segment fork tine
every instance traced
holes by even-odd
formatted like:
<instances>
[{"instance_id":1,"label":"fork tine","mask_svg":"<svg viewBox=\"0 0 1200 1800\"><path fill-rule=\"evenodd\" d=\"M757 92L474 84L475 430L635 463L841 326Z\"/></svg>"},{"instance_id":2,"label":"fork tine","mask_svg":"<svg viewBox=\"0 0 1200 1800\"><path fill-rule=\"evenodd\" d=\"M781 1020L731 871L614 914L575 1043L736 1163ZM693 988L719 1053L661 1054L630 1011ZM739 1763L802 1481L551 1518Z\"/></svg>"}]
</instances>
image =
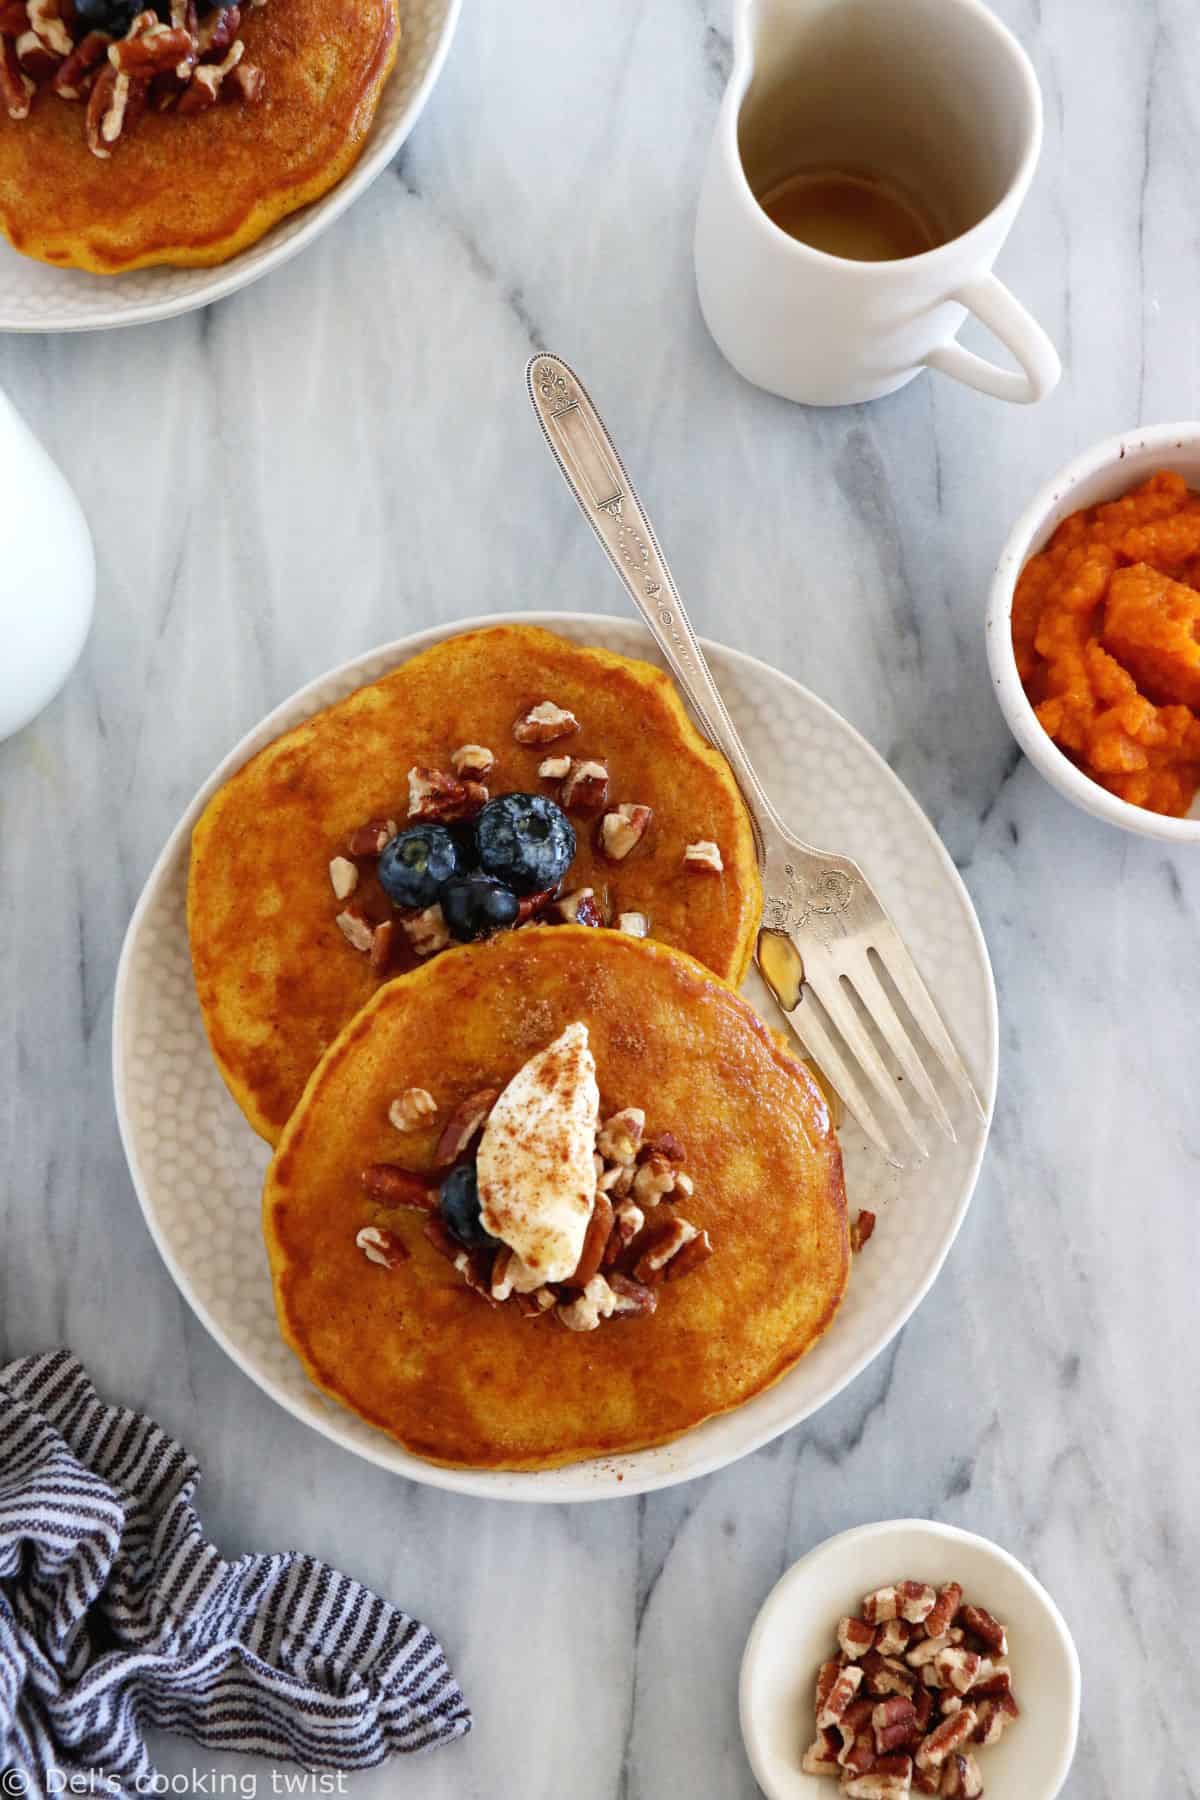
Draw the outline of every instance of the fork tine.
<instances>
[{"instance_id":1,"label":"fork tine","mask_svg":"<svg viewBox=\"0 0 1200 1800\"><path fill-rule=\"evenodd\" d=\"M838 969L833 964L813 963L811 956L806 961L805 973L806 983L816 995L831 1023L839 1033L876 1095L884 1097L889 1101L905 1133L923 1157L928 1157L928 1149L911 1110L865 1028L853 1003L843 989Z\"/></svg>"},{"instance_id":2,"label":"fork tine","mask_svg":"<svg viewBox=\"0 0 1200 1800\"><path fill-rule=\"evenodd\" d=\"M899 1165L897 1157L865 1096L859 1083L811 1007L807 1008L802 1003L786 1017L807 1051L850 1110L867 1137L888 1162Z\"/></svg>"},{"instance_id":3,"label":"fork tine","mask_svg":"<svg viewBox=\"0 0 1200 1800\"><path fill-rule=\"evenodd\" d=\"M864 950L846 971L867 1012L908 1079L924 1101L944 1135L952 1142L958 1142L955 1128L938 1091L867 955Z\"/></svg>"},{"instance_id":4,"label":"fork tine","mask_svg":"<svg viewBox=\"0 0 1200 1800\"><path fill-rule=\"evenodd\" d=\"M874 948L885 970L943 1067L976 1108L980 1118L986 1122L987 1112L930 993L896 930L890 925L875 934Z\"/></svg>"}]
</instances>

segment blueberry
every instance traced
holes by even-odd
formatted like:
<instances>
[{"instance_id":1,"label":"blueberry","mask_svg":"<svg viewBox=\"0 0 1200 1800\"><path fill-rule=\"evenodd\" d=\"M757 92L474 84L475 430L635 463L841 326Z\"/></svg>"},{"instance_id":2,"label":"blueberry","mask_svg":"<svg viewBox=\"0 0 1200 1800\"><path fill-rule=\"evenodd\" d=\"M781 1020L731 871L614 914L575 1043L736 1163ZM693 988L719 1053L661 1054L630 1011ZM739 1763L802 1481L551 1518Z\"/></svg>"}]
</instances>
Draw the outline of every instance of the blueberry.
<instances>
[{"instance_id":1,"label":"blueberry","mask_svg":"<svg viewBox=\"0 0 1200 1800\"><path fill-rule=\"evenodd\" d=\"M544 794L515 793L505 794L488 802L476 819L476 834L481 868L500 879L520 895L553 888L563 878L574 857L577 845L574 830L562 809Z\"/></svg>"},{"instance_id":2,"label":"blueberry","mask_svg":"<svg viewBox=\"0 0 1200 1800\"><path fill-rule=\"evenodd\" d=\"M460 1163L454 1167L442 1182L439 1194L441 1216L449 1232L464 1248L472 1249L493 1247L499 1242L483 1228L475 1163Z\"/></svg>"},{"instance_id":3,"label":"blueberry","mask_svg":"<svg viewBox=\"0 0 1200 1800\"><path fill-rule=\"evenodd\" d=\"M513 891L491 876L476 872L452 878L443 885L440 894L440 902L447 927L453 936L462 941L472 941L490 931L514 924L519 912L519 901Z\"/></svg>"},{"instance_id":4,"label":"blueberry","mask_svg":"<svg viewBox=\"0 0 1200 1800\"><path fill-rule=\"evenodd\" d=\"M405 829L387 843L379 857L378 878L385 892L396 906L423 908L431 906L438 898L442 886L466 865L456 841L443 826L432 824Z\"/></svg>"},{"instance_id":5,"label":"blueberry","mask_svg":"<svg viewBox=\"0 0 1200 1800\"><path fill-rule=\"evenodd\" d=\"M115 36L123 36L134 19L143 8L138 0L76 0L75 15L80 26L86 31L103 31Z\"/></svg>"}]
</instances>

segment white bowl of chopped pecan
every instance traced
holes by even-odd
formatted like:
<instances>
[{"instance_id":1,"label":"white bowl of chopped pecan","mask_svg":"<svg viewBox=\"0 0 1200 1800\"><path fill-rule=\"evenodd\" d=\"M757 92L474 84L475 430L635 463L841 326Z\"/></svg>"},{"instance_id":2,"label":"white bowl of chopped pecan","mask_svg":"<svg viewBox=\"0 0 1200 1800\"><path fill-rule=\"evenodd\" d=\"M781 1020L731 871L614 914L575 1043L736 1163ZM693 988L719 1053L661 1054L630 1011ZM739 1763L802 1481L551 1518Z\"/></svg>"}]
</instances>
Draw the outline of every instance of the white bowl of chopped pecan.
<instances>
[{"instance_id":1,"label":"white bowl of chopped pecan","mask_svg":"<svg viewBox=\"0 0 1200 1800\"><path fill-rule=\"evenodd\" d=\"M1052 1800L1061 1790L1075 1753L1082 1676L1068 1625L1051 1597L1031 1573L1004 1549L984 1538L929 1520L898 1520L862 1526L825 1541L789 1569L767 1597L749 1637L741 1670L740 1711L743 1736L755 1775L768 1800L816 1800L839 1792L851 1800L905 1800L908 1795L935 1794L961 1800Z\"/></svg>"}]
</instances>

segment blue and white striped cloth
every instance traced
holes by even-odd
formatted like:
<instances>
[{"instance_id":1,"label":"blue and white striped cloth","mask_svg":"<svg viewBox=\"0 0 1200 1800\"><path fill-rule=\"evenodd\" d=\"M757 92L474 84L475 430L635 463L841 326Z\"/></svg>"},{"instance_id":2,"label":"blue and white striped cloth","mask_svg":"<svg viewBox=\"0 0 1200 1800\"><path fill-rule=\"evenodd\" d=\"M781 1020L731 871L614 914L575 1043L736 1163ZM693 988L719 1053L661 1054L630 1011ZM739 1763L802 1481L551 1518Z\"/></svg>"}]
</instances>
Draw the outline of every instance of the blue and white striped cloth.
<instances>
[{"instance_id":1,"label":"blue and white striped cloth","mask_svg":"<svg viewBox=\"0 0 1200 1800\"><path fill-rule=\"evenodd\" d=\"M155 1776L142 1733L152 1726L180 1732L204 1744L327 1769L354 1770L457 1738L470 1729L471 1717L438 1641L427 1628L347 1577L308 1556L284 1553L224 1561L203 1536L191 1499L200 1471L185 1450L145 1416L101 1402L77 1358L62 1350L0 1366L0 1772L19 1771L25 1782L0 1791L61 1792L63 1773L100 1774L133 1787Z\"/></svg>"}]
</instances>

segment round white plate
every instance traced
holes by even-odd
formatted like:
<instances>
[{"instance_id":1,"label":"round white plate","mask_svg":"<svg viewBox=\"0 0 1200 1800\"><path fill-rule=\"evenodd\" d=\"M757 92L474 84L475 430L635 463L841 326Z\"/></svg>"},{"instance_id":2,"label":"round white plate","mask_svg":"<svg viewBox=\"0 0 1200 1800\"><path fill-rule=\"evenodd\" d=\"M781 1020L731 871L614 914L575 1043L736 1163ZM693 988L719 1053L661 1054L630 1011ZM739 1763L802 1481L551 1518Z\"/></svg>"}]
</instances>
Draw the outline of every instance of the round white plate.
<instances>
[{"instance_id":1,"label":"round white plate","mask_svg":"<svg viewBox=\"0 0 1200 1800\"><path fill-rule=\"evenodd\" d=\"M835 1625L842 1616L858 1614L862 1598L879 1587L907 1578L939 1586L958 1579L969 1598L989 1610L1008 1627L1014 1693L1022 1712L996 1745L977 1752L988 1800L1054 1800L1066 1779L1076 1748L1082 1683L1078 1656L1068 1626L1047 1591L1009 1553L987 1539L933 1521L907 1520L866 1525L826 1540L789 1569L770 1592L751 1631L742 1662L739 1717L754 1775L768 1800L829 1800L830 1781L801 1772L802 1755L815 1738L814 1695L818 1666L836 1653Z\"/></svg>"},{"instance_id":2,"label":"round white plate","mask_svg":"<svg viewBox=\"0 0 1200 1800\"><path fill-rule=\"evenodd\" d=\"M538 1473L445 1470L419 1460L315 1390L279 1337L258 1215L268 1151L245 1124L211 1061L193 988L185 923L186 876L191 828L211 793L263 745L315 712L456 632L509 619L539 623L579 642L658 660L642 626L598 616L535 612L459 621L374 650L310 684L272 713L231 752L189 807L148 879L126 936L114 999L114 1074L117 1111L129 1164L148 1225L180 1289L209 1330L247 1373L284 1406L332 1439L379 1464L432 1485L488 1497L560 1502L644 1492L715 1470L769 1441L830 1400L889 1342L930 1287L955 1237L971 1196L987 1136L982 1122L964 1124L958 1146L939 1149L919 1175L892 1171L850 1127L843 1134L850 1205L877 1211L879 1228L855 1268L848 1295L828 1335L781 1382L741 1407L660 1448ZM745 655L709 644L714 673L774 800L802 834L859 858L905 936L962 1048L990 1114L996 1079L997 1029L995 994L986 948L967 893L931 826L881 758L827 706L788 678ZM775 1024L781 1019L754 976L746 992Z\"/></svg>"},{"instance_id":3,"label":"round white plate","mask_svg":"<svg viewBox=\"0 0 1200 1800\"><path fill-rule=\"evenodd\" d=\"M23 256L0 237L0 330L22 332L101 330L159 320L181 314L223 298L287 261L337 218L389 163L412 130L441 70L458 21L462 0L399 0L401 36L396 65L386 85L363 152L349 173L320 199L282 221L257 242L223 264L208 268L154 267L106 277L77 270L57 269Z\"/></svg>"}]
</instances>

